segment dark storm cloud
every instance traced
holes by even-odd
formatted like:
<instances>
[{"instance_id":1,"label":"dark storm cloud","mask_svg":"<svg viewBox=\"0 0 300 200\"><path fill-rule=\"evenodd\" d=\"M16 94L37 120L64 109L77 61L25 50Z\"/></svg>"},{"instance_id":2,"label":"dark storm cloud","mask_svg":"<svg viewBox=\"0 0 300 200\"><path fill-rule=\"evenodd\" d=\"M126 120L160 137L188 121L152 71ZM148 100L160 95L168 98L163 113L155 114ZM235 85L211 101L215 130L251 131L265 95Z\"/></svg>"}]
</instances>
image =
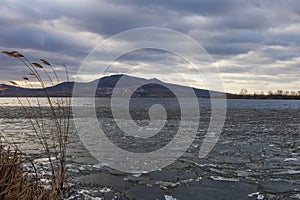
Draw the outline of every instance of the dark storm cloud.
<instances>
[{"instance_id":1,"label":"dark storm cloud","mask_svg":"<svg viewBox=\"0 0 300 200\"><path fill-rule=\"evenodd\" d=\"M231 0L223 1L225 0L212 0L208 1L204 0L192 0L188 1L176 0L172 0L172 2L171 2L167 0L161 0L143 1L135 0L125 1L127 2L120 0L114 0L111 2L115 2L123 4L129 4L135 7L141 8L145 8L156 9L164 11L172 11L181 12L184 14L197 14L201 13L201 15L220 15L228 13L235 9L240 7L240 5L236 3L238 2L237 1Z\"/></svg>"},{"instance_id":2,"label":"dark storm cloud","mask_svg":"<svg viewBox=\"0 0 300 200\"><path fill-rule=\"evenodd\" d=\"M65 35L54 33L52 33L34 28L30 27L24 27L21 26L17 27L9 27L5 29L0 32L0 41L1 45L7 48L17 46L20 48L28 48L28 47L39 50L61 52L68 52L74 50L74 48L82 46L79 44L76 45L77 41Z\"/></svg>"}]
</instances>

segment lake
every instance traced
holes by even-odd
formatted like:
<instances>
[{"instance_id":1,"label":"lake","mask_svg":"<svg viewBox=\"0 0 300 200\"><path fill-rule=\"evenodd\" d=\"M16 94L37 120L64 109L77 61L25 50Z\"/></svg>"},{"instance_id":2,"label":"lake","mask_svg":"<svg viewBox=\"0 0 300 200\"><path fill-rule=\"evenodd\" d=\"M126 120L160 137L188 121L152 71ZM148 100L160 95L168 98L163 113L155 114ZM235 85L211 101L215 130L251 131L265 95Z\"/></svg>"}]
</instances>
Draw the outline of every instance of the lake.
<instances>
[{"instance_id":1,"label":"lake","mask_svg":"<svg viewBox=\"0 0 300 200\"><path fill-rule=\"evenodd\" d=\"M109 168L106 163L98 161L90 154L81 142L73 123L70 134L68 152L68 177L71 190L68 199L97 199L97 197L107 199L244 199L300 199L300 101L295 100L227 100L227 112L225 124L219 140L210 153L203 159L198 158L198 153L209 124L211 111L209 99L199 99L200 113L200 123L196 137L185 153L172 164L164 168L148 173L128 173ZM169 143L174 138L180 122L180 116L176 99L133 99L130 103L130 110L131 116L138 125L147 125L149 121L148 109L154 104L162 104L165 108L168 115L167 125L157 136L147 140L138 139L133 140L120 132L122 132L115 123L109 108L110 104L109 99L96 99L96 114L108 138L121 148L134 152L150 152L160 148ZM34 134L16 98L0 98L0 126L2 134L19 145L21 149L33 155L42 155L40 144L34 138ZM41 99L42 112L39 116L47 121L51 121L48 114L47 101ZM85 112L87 107L92 106L86 99L82 98L79 107L82 111L82 119L87 118L89 114ZM38 109L33 97L32 101L34 109ZM45 162L42 170L47 170L47 162ZM111 152L115 149L103 149L103 151Z\"/></svg>"}]
</instances>

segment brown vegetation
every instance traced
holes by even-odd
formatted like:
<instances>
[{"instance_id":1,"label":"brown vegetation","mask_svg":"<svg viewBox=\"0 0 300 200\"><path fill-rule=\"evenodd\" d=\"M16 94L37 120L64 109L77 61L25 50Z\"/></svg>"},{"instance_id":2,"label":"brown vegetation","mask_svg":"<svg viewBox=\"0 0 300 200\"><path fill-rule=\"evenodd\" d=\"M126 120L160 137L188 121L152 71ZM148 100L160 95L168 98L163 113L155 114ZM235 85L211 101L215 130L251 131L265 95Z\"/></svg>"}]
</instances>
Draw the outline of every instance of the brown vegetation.
<instances>
[{"instance_id":1,"label":"brown vegetation","mask_svg":"<svg viewBox=\"0 0 300 200\"><path fill-rule=\"evenodd\" d=\"M28 119L37 138L42 147L43 151L47 158L50 166L51 174L48 191L43 188L39 180L40 175L36 173L35 181L30 177L23 173L22 166L22 156L26 156L17 147L13 152L9 150L6 152L1 150L1 167L0 176L2 176L0 184L0 199L57 199L62 193L65 187L66 177L66 152L68 137L70 122L70 115L71 111L70 106L70 98L59 96L52 98L48 95L46 88L46 83L50 82L52 86L61 82L60 81L54 67L47 61L43 59L40 59L41 63L31 62L23 55L16 51L2 51L2 53L20 60L25 66L27 68L29 77L25 76L21 79L27 86L33 88L33 81L39 83L41 89L44 91L50 111L50 120L52 121L47 123L45 119L40 117L42 110L39 97L35 98L39 108L35 110L30 101L27 97L25 103L17 97L21 105L25 115ZM8 81L12 84L18 86L19 81ZM67 69L65 68L66 77L68 82L69 82ZM2 88L3 90L7 90L7 88ZM32 161L33 168L35 167Z\"/></svg>"},{"instance_id":2,"label":"brown vegetation","mask_svg":"<svg viewBox=\"0 0 300 200\"><path fill-rule=\"evenodd\" d=\"M0 152L0 199L6 200L7 199L12 200L17 199L28 200L41 199L46 200L57 199L57 195L56 191L50 190L45 189L37 177L37 174L32 175L32 174L23 171L23 167L22 166L25 161L22 152L16 148L12 150L10 147L5 150L1 147Z\"/></svg>"}]
</instances>

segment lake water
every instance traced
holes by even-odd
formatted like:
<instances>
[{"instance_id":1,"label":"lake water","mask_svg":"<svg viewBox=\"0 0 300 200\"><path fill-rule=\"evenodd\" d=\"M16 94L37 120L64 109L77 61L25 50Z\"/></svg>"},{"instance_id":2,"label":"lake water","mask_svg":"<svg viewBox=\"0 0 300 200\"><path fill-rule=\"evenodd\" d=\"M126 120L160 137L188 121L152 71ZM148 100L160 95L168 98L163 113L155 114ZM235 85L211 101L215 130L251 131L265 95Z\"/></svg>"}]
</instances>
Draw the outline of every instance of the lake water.
<instances>
[{"instance_id":1,"label":"lake water","mask_svg":"<svg viewBox=\"0 0 300 200\"><path fill-rule=\"evenodd\" d=\"M199 102L201 112L200 125L195 139L186 152L174 163L160 170L144 174L134 173L127 173L115 170L107 166L105 162L100 162L93 158L81 143L73 123L70 135L68 153L68 176L71 188L68 199L97 199L97 197L105 199L300 199L300 101L272 100L227 100L227 112L225 124L221 135L214 149L203 159L198 159L198 153L209 124L210 116L210 102L202 98ZM133 140L124 136L115 124L109 108L109 102L106 98L96 100L98 120L102 123L108 137L119 147L136 152L149 152L162 147L170 142L174 136L174 131L178 125L180 118L178 114L178 106L176 99L133 99L131 105L131 116L139 124L146 124L150 121L147 110L151 104L163 104L169 114L168 125L163 131L161 137L155 137L151 140ZM19 145L21 149L32 154L41 154L41 148L35 138L30 125L24 115L16 98L0 98L0 126L2 134ZM46 100L41 100L42 111L41 118L50 122L47 105ZM85 118L85 107L91 106L87 100L82 98L80 107ZM113 149L102 149L109 152Z\"/></svg>"}]
</instances>

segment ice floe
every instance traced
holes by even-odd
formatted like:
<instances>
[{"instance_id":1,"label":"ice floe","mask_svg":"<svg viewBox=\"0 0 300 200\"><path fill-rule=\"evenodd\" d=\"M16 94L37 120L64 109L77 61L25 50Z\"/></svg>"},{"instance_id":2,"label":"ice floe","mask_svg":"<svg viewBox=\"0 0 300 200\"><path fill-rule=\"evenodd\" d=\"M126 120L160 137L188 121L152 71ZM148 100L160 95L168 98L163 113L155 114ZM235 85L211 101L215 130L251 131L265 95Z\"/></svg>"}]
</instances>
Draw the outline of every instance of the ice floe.
<instances>
[{"instance_id":1,"label":"ice floe","mask_svg":"<svg viewBox=\"0 0 300 200\"><path fill-rule=\"evenodd\" d=\"M169 195L164 195L165 199L166 200L177 200L177 199Z\"/></svg>"},{"instance_id":2,"label":"ice floe","mask_svg":"<svg viewBox=\"0 0 300 200\"><path fill-rule=\"evenodd\" d=\"M260 194L259 192L255 192L255 193L248 194L248 197L252 197L257 196L257 200L263 200L264 199L264 195Z\"/></svg>"},{"instance_id":3,"label":"ice floe","mask_svg":"<svg viewBox=\"0 0 300 200\"><path fill-rule=\"evenodd\" d=\"M284 162L294 161L298 161L298 158L286 158L285 157Z\"/></svg>"},{"instance_id":4,"label":"ice floe","mask_svg":"<svg viewBox=\"0 0 300 200\"><path fill-rule=\"evenodd\" d=\"M237 182L240 180L237 178L229 178L217 176L210 176L211 179L217 181L224 181L233 182Z\"/></svg>"}]
</instances>

